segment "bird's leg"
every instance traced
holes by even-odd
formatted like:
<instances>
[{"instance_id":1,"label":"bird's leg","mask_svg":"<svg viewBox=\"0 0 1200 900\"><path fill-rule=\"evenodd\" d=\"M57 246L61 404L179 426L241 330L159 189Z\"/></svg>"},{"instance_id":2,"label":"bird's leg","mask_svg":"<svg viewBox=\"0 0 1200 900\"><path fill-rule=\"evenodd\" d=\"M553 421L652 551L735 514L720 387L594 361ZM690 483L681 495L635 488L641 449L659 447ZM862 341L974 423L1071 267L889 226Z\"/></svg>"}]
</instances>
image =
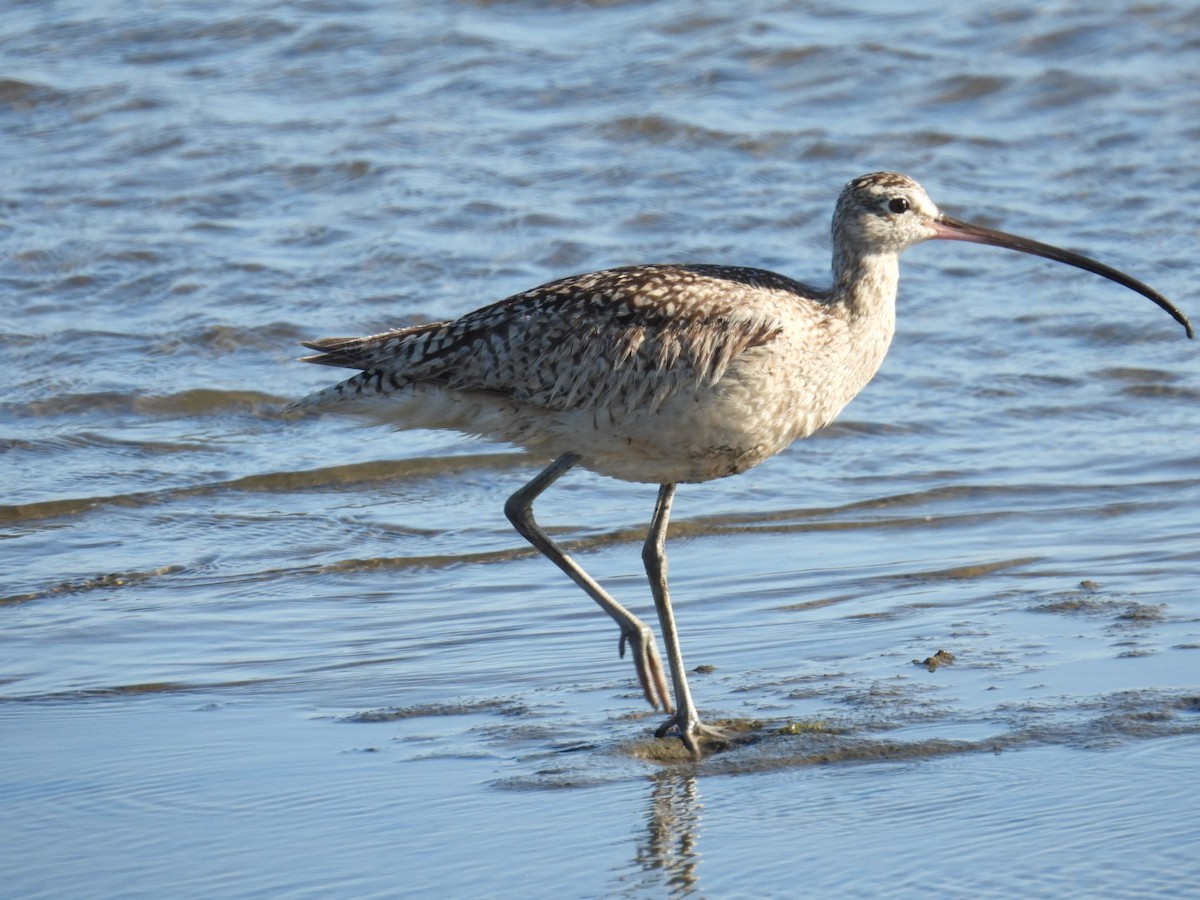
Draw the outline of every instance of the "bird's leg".
<instances>
[{"instance_id":1,"label":"bird's leg","mask_svg":"<svg viewBox=\"0 0 1200 900\"><path fill-rule=\"evenodd\" d=\"M660 488L652 520L643 549L643 559L665 643L674 688L676 711L657 731L657 736L662 737L672 728L676 728L687 749L697 758L701 756L697 737L722 738L727 737L721 730L702 724L689 690L668 589L665 540L671 505L675 490L675 484L663 484Z\"/></svg>"},{"instance_id":2,"label":"bird's leg","mask_svg":"<svg viewBox=\"0 0 1200 900\"><path fill-rule=\"evenodd\" d=\"M673 709L653 633L649 627L612 597L542 530L533 518L532 503L540 494L580 460L577 455L568 453L558 458L531 481L512 495L505 504L505 513L516 530L531 544L560 568L596 602L620 626L619 656L624 657L626 644L630 646L639 681L646 699L652 707L670 713Z\"/></svg>"}]
</instances>

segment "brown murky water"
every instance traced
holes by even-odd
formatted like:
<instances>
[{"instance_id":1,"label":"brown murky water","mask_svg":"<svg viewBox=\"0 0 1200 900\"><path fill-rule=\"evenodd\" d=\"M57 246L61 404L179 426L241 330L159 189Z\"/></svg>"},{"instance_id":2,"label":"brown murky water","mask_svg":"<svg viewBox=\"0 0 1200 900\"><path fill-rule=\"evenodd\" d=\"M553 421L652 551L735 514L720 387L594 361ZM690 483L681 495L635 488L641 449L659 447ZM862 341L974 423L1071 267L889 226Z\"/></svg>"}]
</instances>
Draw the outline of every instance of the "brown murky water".
<instances>
[{"instance_id":1,"label":"brown murky water","mask_svg":"<svg viewBox=\"0 0 1200 900\"><path fill-rule=\"evenodd\" d=\"M508 528L501 505L539 462L457 436L277 419L280 404L328 381L330 373L293 363L297 340L451 316L559 275L639 261L703 261L765 266L814 283L826 279L828 213L843 181L881 167L913 173L948 210L1093 254L1153 283L1196 319L1196 10L1190 5L962 3L949 10L776 2L712 8L685 3L12 3L0 13L0 368L6 385L0 415L0 813L5 896L800 896L1185 896L1199 880L1200 465L1197 348L1153 305L1096 277L996 250L944 244L906 255L898 337L882 373L835 427L739 479L680 489L669 551L684 647L701 711L727 723L738 739L695 766L658 741L610 622ZM539 514L617 596L650 614L638 554L654 491L575 473L542 499Z\"/></svg>"}]
</instances>

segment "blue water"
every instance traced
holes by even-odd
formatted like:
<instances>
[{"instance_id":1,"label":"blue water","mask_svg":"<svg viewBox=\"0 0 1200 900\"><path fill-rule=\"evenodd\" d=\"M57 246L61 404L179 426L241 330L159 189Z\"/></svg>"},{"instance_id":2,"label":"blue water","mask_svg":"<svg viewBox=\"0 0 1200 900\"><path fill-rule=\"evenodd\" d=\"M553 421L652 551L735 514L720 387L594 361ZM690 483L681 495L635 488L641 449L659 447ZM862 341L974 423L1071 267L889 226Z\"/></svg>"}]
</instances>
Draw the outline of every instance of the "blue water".
<instances>
[{"instance_id":1,"label":"blue water","mask_svg":"<svg viewBox=\"0 0 1200 900\"><path fill-rule=\"evenodd\" d=\"M898 336L882 372L833 427L741 477L679 490L668 552L683 646L702 713L756 725L757 742L694 765L647 760L654 726L607 619L507 526L502 503L542 462L448 433L391 433L335 420L280 422L276 409L337 375L294 362L300 340L446 318L561 275L635 262L694 261L762 266L823 284L832 200L848 178L881 168L911 173L948 212L1088 253L1151 283L1196 319L1197 13L1192 3L968 4L897 10L893 3L239 3L8 3L0 14L0 670L0 896L801 896L1187 896L1197 881L1200 615L1197 605L1200 397L1196 344L1148 300L1086 273L994 249L938 243L905 255ZM616 595L650 617L638 551L654 491L574 472L539 501L539 515ZM914 664L942 648L957 660L933 672Z\"/></svg>"}]
</instances>

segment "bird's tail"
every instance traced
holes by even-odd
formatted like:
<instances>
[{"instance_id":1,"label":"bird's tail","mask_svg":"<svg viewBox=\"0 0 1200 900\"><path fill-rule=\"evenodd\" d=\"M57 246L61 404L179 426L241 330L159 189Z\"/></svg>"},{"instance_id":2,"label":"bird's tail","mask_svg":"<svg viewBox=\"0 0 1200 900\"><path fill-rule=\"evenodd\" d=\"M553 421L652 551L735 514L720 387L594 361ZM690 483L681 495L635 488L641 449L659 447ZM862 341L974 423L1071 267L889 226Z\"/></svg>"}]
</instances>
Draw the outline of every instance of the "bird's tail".
<instances>
[{"instance_id":1,"label":"bird's tail","mask_svg":"<svg viewBox=\"0 0 1200 900\"><path fill-rule=\"evenodd\" d=\"M317 354L301 357L299 361L323 365L367 370L377 362L384 345L397 343L414 329L404 329L399 331L395 331L363 337L336 337L302 342L302 346L319 351Z\"/></svg>"},{"instance_id":2,"label":"bird's tail","mask_svg":"<svg viewBox=\"0 0 1200 900\"><path fill-rule=\"evenodd\" d=\"M380 366L364 371L339 383L309 395L286 406L282 411L283 417L294 418L327 410L347 404L353 405L356 401L373 399L400 391L411 383L388 375ZM341 365L329 361L328 365Z\"/></svg>"},{"instance_id":3,"label":"bird's tail","mask_svg":"<svg viewBox=\"0 0 1200 900\"><path fill-rule=\"evenodd\" d=\"M424 347L418 337L443 327L445 323L431 323L397 329L364 337L337 337L302 342L304 346L319 352L302 358L303 362L362 370L359 374L301 399L284 408L283 416L296 417L341 407L349 412L360 401L394 394L410 386L414 380L404 374L407 367L398 363L408 357L410 362L417 362Z\"/></svg>"}]
</instances>

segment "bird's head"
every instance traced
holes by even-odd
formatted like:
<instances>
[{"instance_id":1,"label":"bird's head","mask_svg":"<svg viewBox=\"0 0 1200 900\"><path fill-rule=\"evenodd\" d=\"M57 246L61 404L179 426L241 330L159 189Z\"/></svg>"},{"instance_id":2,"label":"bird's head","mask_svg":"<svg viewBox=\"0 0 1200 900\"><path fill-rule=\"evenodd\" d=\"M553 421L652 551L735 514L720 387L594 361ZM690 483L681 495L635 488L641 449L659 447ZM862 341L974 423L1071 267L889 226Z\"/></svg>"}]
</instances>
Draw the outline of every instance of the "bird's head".
<instances>
[{"instance_id":1,"label":"bird's head","mask_svg":"<svg viewBox=\"0 0 1200 900\"><path fill-rule=\"evenodd\" d=\"M897 253L913 245L939 236L934 223L942 214L920 185L907 175L880 171L851 180L843 189L836 204L833 222L833 234L836 248L855 254Z\"/></svg>"},{"instance_id":2,"label":"bird's head","mask_svg":"<svg viewBox=\"0 0 1200 900\"><path fill-rule=\"evenodd\" d=\"M886 256L894 257L906 248L928 240L955 240L998 246L1050 259L1095 273L1142 294L1164 310L1183 326L1188 337L1193 337L1193 329L1187 317L1162 295L1140 281L1112 267L1077 253L1019 236L956 219L941 212L915 180L903 174L880 172L862 176L851 181L844 187L837 201L833 219L834 265L839 277L843 277L868 257Z\"/></svg>"}]
</instances>

